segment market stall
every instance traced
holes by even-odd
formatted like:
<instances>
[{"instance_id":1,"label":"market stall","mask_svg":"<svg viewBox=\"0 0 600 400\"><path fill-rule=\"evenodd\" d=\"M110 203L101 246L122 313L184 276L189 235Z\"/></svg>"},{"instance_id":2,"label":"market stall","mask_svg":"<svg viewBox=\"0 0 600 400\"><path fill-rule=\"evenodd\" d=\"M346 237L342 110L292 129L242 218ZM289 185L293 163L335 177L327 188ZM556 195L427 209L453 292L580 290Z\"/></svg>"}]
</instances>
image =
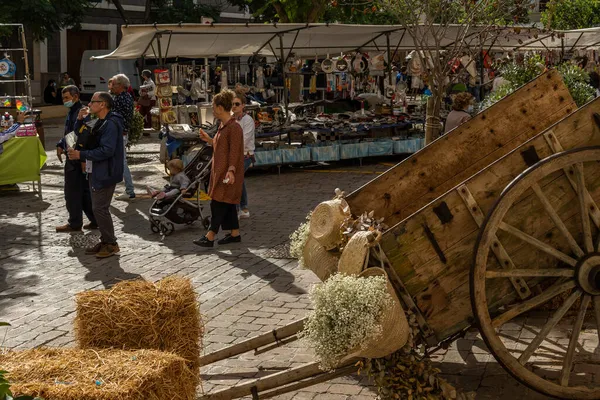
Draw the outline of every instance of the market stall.
<instances>
[{"instance_id":1,"label":"market stall","mask_svg":"<svg viewBox=\"0 0 600 400\"><path fill-rule=\"evenodd\" d=\"M575 49L594 48L600 44L598 28L577 31L551 32L533 28L497 28L455 25L448 26L447 35L440 44L425 36L419 40L429 43L431 53L417 57L414 53L415 41L403 26L320 24L180 24L176 25L136 25L122 28L123 38L118 49L100 58L155 58L162 65L168 57L233 57L250 56L252 61L274 56L279 67L281 86L268 85L270 73L259 60L253 64L251 82L247 89L252 97L260 101L277 93L279 104L269 104L251 111L256 121L257 165L278 165L299 162L316 162L413 152L424 146L423 132L413 128L424 125L424 96L414 96L414 88L423 91L422 68L418 68L420 60L435 56L435 52L452 47L458 40L479 55L500 52L539 50L565 52ZM193 124L189 106L176 106L167 100L161 110L162 121ZM413 51L408 73L413 75L409 86L406 81L398 82L392 72L392 64L399 54ZM474 65L482 60L466 56L456 62L483 84L483 66L478 72ZM342 109L333 106L334 100L344 100L349 106ZM196 120L198 124L209 122L199 113ZM224 88L228 83L225 70L221 75Z\"/></svg>"},{"instance_id":2,"label":"market stall","mask_svg":"<svg viewBox=\"0 0 600 400\"><path fill-rule=\"evenodd\" d=\"M6 185L24 182L32 182L33 189L42 197L41 178L40 170L46 161L46 155L38 136L24 136L20 137L15 137L3 143L3 150L0 154L0 185Z\"/></svg>"},{"instance_id":3,"label":"market stall","mask_svg":"<svg viewBox=\"0 0 600 400\"><path fill-rule=\"evenodd\" d=\"M18 183L32 181L34 191L37 185L37 191L41 198L42 194L40 170L45 163L46 157L43 141L43 132L41 128L39 137L36 125L41 127L40 119L40 112L32 109L33 99L31 93L31 86L24 27L22 24L0 24L0 28L15 32L14 37L19 42L18 47L0 48L0 52L4 55L0 60L0 185L12 185ZM15 129L14 118L17 112L26 114L25 123ZM18 66L13 60L23 59L23 69Z\"/></svg>"}]
</instances>

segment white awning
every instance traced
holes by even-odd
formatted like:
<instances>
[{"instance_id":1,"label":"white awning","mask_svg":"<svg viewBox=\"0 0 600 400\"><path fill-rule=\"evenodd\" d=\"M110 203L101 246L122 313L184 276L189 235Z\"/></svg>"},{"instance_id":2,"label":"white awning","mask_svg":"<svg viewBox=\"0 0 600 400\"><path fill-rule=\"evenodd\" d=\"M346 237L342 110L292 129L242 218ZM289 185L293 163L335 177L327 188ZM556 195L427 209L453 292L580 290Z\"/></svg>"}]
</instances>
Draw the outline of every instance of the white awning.
<instances>
[{"instance_id":1,"label":"white awning","mask_svg":"<svg viewBox=\"0 0 600 400\"><path fill-rule=\"evenodd\" d=\"M354 51L387 51L388 39L391 51L415 49L414 38L400 25L364 25L320 24L226 24L136 25L122 27L122 39L118 48L109 54L92 58L135 59L143 56L148 58L187 57L192 58L226 56L249 56L255 54L280 57L282 49L285 58L291 51L299 56L308 57L331 55ZM579 30L548 32L540 29L524 28L497 28L493 34L488 34L481 46L484 50L550 50L595 49L600 46L600 27ZM446 34L440 45L450 47L464 36L466 47L480 46L480 31L490 31L487 27L472 27L465 33L466 27L455 25L448 27ZM435 48L439 46L424 33L418 40Z\"/></svg>"}]
</instances>

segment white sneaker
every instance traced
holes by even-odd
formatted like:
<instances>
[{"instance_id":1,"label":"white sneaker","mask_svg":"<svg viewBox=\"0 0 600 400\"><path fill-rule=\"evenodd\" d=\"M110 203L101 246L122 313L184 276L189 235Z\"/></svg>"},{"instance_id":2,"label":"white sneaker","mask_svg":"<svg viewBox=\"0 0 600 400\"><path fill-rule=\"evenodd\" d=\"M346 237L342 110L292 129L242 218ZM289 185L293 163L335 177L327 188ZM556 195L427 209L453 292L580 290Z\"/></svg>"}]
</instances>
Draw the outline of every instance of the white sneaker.
<instances>
[{"instance_id":1,"label":"white sneaker","mask_svg":"<svg viewBox=\"0 0 600 400\"><path fill-rule=\"evenodd\" d=\"M241 210L238 213L238 219L245 219L250 218L250 214L249 211L245 211Z\"/></svg>"},{"instance_id":2,"label":"white sneaker","mask_svg":"<svg viewBox=\"0 0 600 400\"><path fill-rule=\"evenodd\" d=\"M115 198L116 200L125 201L129 201L134 199L135 197L135 195L132 196L126 193L123 193Z\"/></svg>"}]
</instances>

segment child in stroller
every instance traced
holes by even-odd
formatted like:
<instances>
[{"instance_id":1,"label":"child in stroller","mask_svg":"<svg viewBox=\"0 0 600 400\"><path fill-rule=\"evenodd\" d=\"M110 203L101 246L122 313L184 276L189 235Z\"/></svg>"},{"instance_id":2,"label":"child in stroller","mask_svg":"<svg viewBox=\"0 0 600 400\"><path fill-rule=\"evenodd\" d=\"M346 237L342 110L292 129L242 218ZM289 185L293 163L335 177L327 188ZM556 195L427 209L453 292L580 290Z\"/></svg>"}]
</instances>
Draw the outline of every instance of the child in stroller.
<instances>
[{"instance_id":1,"label":"child in stroller","mask_svg":"<svg viewBox=\"0 0 600 400\"><path fill-rule=\"evenodd\" d=\"M161 191L149 187L148 191L155 199L149 210L151 230L156 233L161 233L162 237L169 235L174 231L174 224L185 224L190 225L200 218L206 229L210 224L210 217L204 217L202 212L203 208L200 204L200 196L197 194L195 203L189 200L198 190L200 183L205 183L209 179L212 160L212 147L204 145L198 151L190 163L184 169L182 161L178 159L170 160L167 165L171 179L169 184Z\"/></svg>"}]
</instances>

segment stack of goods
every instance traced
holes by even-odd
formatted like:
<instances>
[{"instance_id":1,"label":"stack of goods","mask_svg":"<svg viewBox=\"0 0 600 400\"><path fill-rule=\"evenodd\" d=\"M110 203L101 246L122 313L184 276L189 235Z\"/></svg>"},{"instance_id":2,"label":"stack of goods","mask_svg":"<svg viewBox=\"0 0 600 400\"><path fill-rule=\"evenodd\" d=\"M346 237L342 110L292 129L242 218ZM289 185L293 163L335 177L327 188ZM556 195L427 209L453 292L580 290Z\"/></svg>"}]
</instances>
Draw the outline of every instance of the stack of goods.
<instances>
[{"instance_id":1,"label":"stack of goods","mask_svg":"<svg viewBox=\"0 0 600 400\"><path fill-rule=\"evenodd\" d=\"M156 89L157 99L160 111L160 121L164 124L172 124L177 123L177 116L175 110L173 110L172 95L172 88L170 84L170 74L168 69L157 69L154 71L157 85Z\"/></svg>"},{"instance_id":2,"label":"stack of goods","mask_svg":"<svg viewBox=\"0 0 600 400\"><path fill-rule=\"evenodd\" d=\"M40 396L46 400L89 400L112 399L135 400L162 399L191 400L195 399L197 375L188 368L184 359L176 355L153 350L126 351L122 350L42 349L32 349L21 351L11 351L0 355L0 366L9 371L8 378L11 384L10 388L14 395Z\"/></svg>"}]
</instances>

